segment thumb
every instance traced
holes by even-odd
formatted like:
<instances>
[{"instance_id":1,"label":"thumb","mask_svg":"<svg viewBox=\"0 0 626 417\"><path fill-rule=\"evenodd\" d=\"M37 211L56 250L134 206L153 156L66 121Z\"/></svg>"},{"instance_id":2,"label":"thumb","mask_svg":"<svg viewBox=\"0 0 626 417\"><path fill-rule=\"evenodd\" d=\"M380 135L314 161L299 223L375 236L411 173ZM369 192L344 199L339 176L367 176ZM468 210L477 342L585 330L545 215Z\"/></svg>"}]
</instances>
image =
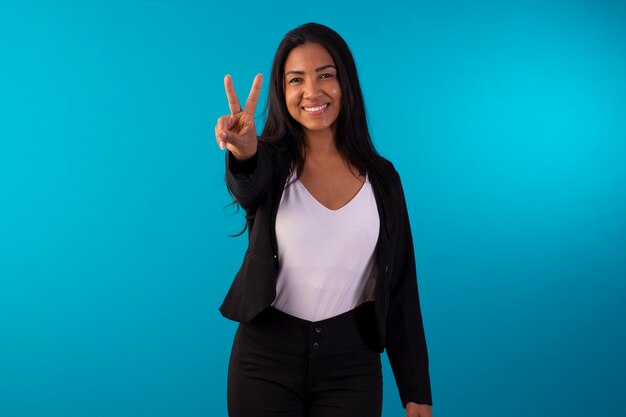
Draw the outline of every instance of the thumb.
<instances>
[{"instance_id":1,"label":"thumb","mask_svg":"<svg viewBox=\"0 0 626 417\"><path fill-rule=\"evenodd\" d=\"M242 142L242 138L238 135L230 131L225 130L221 132L221 138L226 144L230 144L234 146L235 148L239 148L241 146Z\"/></svg>"},{"instance_id":2,"label":"thumb","mask_svg":"<svg viewBox=\"0 0 626 417\"><path fill-rule=\"evenodd\" d=\"M233 133L226 130L223 130L220 134L220 139L225 142L230 143L233 141L234 134Z\"/></svg>"}]
</instances>

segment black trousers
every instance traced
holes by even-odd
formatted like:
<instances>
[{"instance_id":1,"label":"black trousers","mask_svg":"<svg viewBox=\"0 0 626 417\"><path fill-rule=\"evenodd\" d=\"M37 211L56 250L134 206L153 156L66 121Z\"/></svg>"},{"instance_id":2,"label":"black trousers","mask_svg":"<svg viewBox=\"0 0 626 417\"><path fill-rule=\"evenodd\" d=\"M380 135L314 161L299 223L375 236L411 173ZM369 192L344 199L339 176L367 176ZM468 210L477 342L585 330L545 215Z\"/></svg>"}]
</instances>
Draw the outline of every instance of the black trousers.
<instances>
[{"instance_id":1,"label":"black trousers","mask_svg":"<svg viewBox=\"0 0 626 417\"><path fill-rule=\"evenodd\" d=\"M325 320L314 322L300 319L270 307L248 323L240 323L235 336L229 364L227 393L229 417L380 417L382 412L382 374L380 353L372 348L374 325L373 302L365 302L353 310Z\"/></svg>"}]
</instances>

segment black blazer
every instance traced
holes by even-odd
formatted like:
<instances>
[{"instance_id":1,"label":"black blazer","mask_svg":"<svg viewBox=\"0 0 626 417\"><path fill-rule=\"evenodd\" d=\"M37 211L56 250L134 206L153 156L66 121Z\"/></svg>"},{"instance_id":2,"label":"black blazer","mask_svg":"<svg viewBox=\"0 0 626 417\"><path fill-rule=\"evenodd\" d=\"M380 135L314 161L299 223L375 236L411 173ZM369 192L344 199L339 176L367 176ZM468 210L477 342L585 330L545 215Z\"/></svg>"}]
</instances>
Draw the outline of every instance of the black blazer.
<instances>
[{"instance_id":1,"label":"black blazer","mask_svg":"<svg viewBox=\"0 0 626 417\"><path fill-rule=\"evenodd\" d=\"M414 251L409 219L400 178L392 163L379 156L385 174L393 186L394 202L383 201L379 192L381 185L375 176L370 176L381 220L379 236L375 252L377 269L377 279L374 306L377 339L374 347L380 352L386 349L398 388L403 407L410 401L422 404L432 404L427 350L418 293ZM272 303L276 296L276 281L279 261L275 229L276 214L288 174L289 163L285 154L278 145L259 140L256 155L247 161L238 161L230 152L226 151L226 182L228 188L239 204L247 212L249 244L241 266L219 310L224 317L241 322L248 322Z\"/></svg>"}]
</instances>

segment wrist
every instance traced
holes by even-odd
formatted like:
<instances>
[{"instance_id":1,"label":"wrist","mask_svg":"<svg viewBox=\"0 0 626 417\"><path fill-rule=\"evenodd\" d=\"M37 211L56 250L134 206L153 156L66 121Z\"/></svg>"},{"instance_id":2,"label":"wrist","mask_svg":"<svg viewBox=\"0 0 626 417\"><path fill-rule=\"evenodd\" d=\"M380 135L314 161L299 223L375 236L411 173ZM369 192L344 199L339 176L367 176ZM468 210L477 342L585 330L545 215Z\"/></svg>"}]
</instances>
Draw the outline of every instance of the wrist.
<instances>
[{"instance_id":1,"label":"wrist","mask_svg":"<svg viewBox=\"0 0 626 417\"><path fill-rule=\"evenodd\" d=\"M236 161L243 162L252 158L253 158L256 153L251 154L249 155L239 154L232 152L231 152L234 158L238 160Z\"/></svg>"}]
</instances>

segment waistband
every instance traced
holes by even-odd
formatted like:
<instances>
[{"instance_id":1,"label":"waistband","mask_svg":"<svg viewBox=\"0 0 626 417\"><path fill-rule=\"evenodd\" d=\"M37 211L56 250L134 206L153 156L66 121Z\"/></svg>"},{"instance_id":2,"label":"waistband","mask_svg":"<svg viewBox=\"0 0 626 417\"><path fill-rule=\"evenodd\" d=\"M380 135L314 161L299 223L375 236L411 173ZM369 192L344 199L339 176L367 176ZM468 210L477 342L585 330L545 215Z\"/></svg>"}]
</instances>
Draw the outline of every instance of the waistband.
<instances>
[{"instance_id":1,"label":"waistband","mask_svg":"<svg viewBox=\"0 0 626 417\"><path fill-rule=\"evenodd\" d=\"M269 345L278 350L301 353L308 352L313 354L362 347L367 347L374 350L375 330L374 301L366 301L348 312L320 321L309 321L288 314L270 306L248 323L240 323L240 329L259 342Z\"/></svg>"}]
</instances>

